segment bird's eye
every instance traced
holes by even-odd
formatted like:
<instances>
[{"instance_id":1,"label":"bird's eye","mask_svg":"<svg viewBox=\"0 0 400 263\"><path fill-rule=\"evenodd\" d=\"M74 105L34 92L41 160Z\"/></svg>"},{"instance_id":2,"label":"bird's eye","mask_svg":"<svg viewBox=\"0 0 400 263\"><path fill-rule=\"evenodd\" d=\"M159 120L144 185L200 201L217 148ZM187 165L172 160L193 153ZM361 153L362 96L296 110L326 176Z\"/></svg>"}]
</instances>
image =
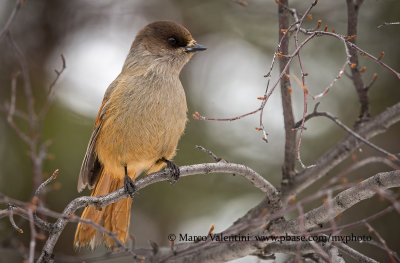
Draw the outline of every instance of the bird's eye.
<instances>
[{"instance_id":1,"label":"bird's eye","mask_svg":"<svg viewBox=\"0 0 400 263\"><path fill-rule=\"evenodd\" d=\"M177 41L174 37L170 37L169 39L168 37L168 41L170 45L175 46L177 45Z\"/></svg>"}]
</instances>

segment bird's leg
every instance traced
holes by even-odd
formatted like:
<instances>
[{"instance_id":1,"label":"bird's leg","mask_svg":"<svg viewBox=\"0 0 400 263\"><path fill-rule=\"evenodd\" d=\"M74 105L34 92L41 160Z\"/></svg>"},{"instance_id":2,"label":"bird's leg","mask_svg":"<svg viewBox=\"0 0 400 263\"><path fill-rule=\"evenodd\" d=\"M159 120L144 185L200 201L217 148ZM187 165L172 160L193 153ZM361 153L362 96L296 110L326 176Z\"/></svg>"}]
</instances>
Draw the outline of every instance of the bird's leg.
<instances>
[{"instance_id":1,"label":"bird's leg","mask_svg":"<svg viewBox=\"0 0 400 263\"><path fill-rule=\"evenodd\" d=\"M171 183L176 183L180 176L180 171L179 166L178 166L173 162L163 157L159 160L166 163L167 165L167 169L171 170L170 171L172 180Z\"/></svg>"},{"instance_id":2,"label":"bird's leg","mask_svg":"<svg viewBox=\"0 0 400 263\"><path fill-rule=\"evenodd\" d=\"M124 188L126 192L127 193L129 194L132 199L133 199L134 193L136 190L135 184L134 183L132 179L128 176L127 168L126 164L124 167L125 171L124 184Z\"/></svg>"}]
</instances>

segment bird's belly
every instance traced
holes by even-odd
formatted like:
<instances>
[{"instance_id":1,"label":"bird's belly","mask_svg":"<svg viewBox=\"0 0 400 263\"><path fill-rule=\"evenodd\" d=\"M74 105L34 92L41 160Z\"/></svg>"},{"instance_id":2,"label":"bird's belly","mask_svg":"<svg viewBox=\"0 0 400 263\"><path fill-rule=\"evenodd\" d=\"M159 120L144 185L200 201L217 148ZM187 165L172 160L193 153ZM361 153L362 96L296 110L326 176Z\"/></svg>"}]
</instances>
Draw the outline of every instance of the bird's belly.
<instances>
[{"instance_id":1,"label":"bird's belly","mask_svg":"<svg viewBox=\"0 0 400 263\"><path fill-rule=\"evenodd\" d=\"M144 111L132 111L127 114L125 113L116 114L106 119L103 124L96 145L96 152L105 170L110 170L114 175L116 171L123 176L124 174L124 166L128 166L128 174L134 173L139 174L141 171L149 169L157 160L163 157L168 158L174 155L178 141L184 129L186 121L186 110L182 108L180 111L175 108L170 109L154 107Z\"/></svg>"}]
</instances>

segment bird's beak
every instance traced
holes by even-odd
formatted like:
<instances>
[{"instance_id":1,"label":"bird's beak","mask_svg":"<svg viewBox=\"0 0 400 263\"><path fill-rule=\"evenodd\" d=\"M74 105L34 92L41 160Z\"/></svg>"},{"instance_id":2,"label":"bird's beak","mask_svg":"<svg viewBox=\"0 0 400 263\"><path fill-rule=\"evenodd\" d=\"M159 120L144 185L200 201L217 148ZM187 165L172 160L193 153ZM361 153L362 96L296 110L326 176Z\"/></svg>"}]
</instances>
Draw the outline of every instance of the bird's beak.
<instances>
[{"instance_id":1,"label":"bird's beak","mask_svg":"<svg viewBox=\"0 0 400 263\"><path fill-rule=\"evenodd\" d=\"M206 47L198 44L197 44L193 46L189 46L189 45L185 47L185 51L188 52L192 52L203 51L207 49Z\"/></svg>"}]
</instances>

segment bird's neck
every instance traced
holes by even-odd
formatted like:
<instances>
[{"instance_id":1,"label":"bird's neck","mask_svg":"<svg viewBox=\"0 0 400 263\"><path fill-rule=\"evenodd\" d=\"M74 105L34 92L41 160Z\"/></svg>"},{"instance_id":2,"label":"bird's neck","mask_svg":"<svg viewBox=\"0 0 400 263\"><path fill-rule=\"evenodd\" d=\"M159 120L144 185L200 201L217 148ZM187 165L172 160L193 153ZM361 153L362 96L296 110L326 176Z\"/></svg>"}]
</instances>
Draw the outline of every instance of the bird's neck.
<instances>
[{"instance_id":1,"label":"bird's neck","mask_svg":"<svg viewBox=\"0 0 400 263\"><path fill-rule=\"evenodd\" d=\"M183 67L187 62L182 58L178 58L166 56L156 56L145 50L136 49L135 51L130 53L126 59L122 71L123 73L135 72L135 74L161 76L178 77Z\"/></svg>"}]
</instances>

